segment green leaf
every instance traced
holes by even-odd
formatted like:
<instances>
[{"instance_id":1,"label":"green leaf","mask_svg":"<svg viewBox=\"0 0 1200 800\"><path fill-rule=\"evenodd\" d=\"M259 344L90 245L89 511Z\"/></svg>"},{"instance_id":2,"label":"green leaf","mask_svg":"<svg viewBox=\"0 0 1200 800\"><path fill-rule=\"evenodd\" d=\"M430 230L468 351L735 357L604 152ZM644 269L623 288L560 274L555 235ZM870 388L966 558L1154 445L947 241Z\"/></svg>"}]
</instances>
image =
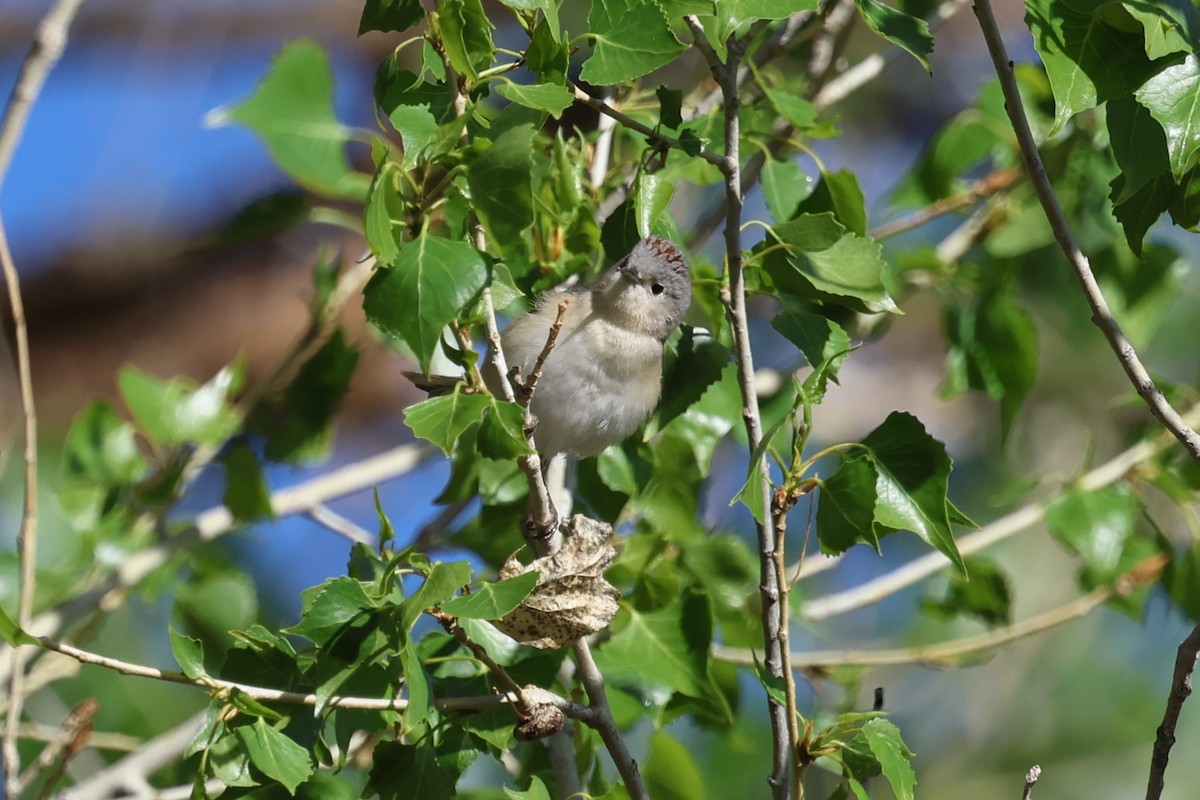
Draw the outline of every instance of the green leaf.
<instances>
[{"instance_id":1,"label":"green leaf","mask_svg":"<svg viewBox=\"0 0 1200 800\"><path fill-rule=\"evenodd\" d=\"M1029 315L1019 304L1011 288L1004 287L985 291L980 294L973 309L950 308L947 315L947 336L951 345L948 357L948 369L961 369L965 374L948 378L951 389L960 384L986 392L1001 403L1001 439L1007 439L1023 404L1034 384L1038 363L1038 343L1037 332Z\"/></svg>"},{"instance_id":2,"label":"green leaf","mask_svg":"<svg viewBox=\"0 0 1200 800\"><path fill-rule=\"evenodd\" d=\"M1195 52L1196 44L1189 36L1188 31L1196 31L1200 21L1200 12L1190 0L1126 0L1121 5L1143 28L1146 56L1152 60L1181 52Z\"/></svg>"},{"instance_id":3,"label":"green leaf","mask_svg":"<svg viewBox=\"0 0 1200 800\"><path fill-rule=\"evenodd\" d=\"M862 729L863 734L872 752L880 763L884 776L887 780L897 800L913 800L916 778L910 762L913 754L903 742L898 728L887 719L874 719L864 725Z\"/></svg>"},{"instance_id":4,"label":"green leaf","mask_svg":"<svg viewBox=\"0 0 1200 800\"><path fill-rule=\"evenodd\" d=\"M532 776L530 780L530 784L528 789L524 791L517 791L506 787L502 787L506 797L512 800L551 800L551 796L548 790L542 781L536 776Z\"/></svg>"},{"instance_id":5,"label":"green leaf","mask_svg":"<svg viewBox=\"0 0 1200 800\"><path fill-rule=\"evenodd\" d=\"M351 138L350 131L337 120L333 108L333 80L328 60L323 50L312 41L299 41L290 44L277 55L268 74L249 98L236 107L217 112L213 119L215 124L222 125L233 119L247 126L262 138L272 156L287 173L307 188L321 194L363 200L368 184L367 176L352 170L344 149Z\"/></svg>"},{"instance_id":6,"label":"green leaf","mask_svg":"<svg viewBox=\"0 0 1200 800\"><path fill-rule=\"evenodd\" d=\"M467 393L457 386L451 395L432 398L413 405L405 410L405 422L417 436L438 446L448 456L452 453L456 439L470 426L476 422L491 408L494 401L486 395Z\"/></svg>"},{"instance_id":7,"label":"green leaf","mask_svg":"<svg viewBox=\"0 0 1200 800\"><path fill-rule=\"evenodd\" d=\"M301 595L303 604L300 623L284 630L285 633L303 636L322 646L350 622L364 613L375 608L375 603L366 593L360 582L348 577L338 577L326 581L322 584L305 590Z\"/></svg>"},{"instance_id":8,"label":"green leaf","mask_svg":"<svg viewBox=\"0 0 1200 800\"><path fill-rule=\"evenodd\" d=\"M655 0L594 0L588 18L588 28L593 41L593 53L585 62L580 76L582 80L595 85L611 85L638 78L670 62L687 49L672 32L662 8Z\"/></svg>"},{"instance_id":9,"label":"green leaf","mask_svg":"<svg viewBox=\"0 0 1200 800\"><path fill-rule=\"evenodd\" d=\"M246 444L237 444L222 457L226 486L223 502L237 521L248 522L264 517L273 516L270 491L254 452Z\"/></svg>"},{"instance_id":10,"label":"green leaf","mask_svg":"<svg viewBox=\"0 0 1200 800\"><path fill-rule=\"evenodd\" d=\"M1177 181L1200 160L1200 58L1190 53L1182 62L1164 68L1133 93L1137 100L1161 126L1166 135L1167 151L1171 171Z\"/></svg>"},{"instance_id":11,"label":"green leaf","mask_svg":"<svg viewBox=\"0 0 1200 800\"><path fill-rule=\"evenodd\" d=\"M363 790L363 796L370 797L374 792L382 800L453 800L459 775L457 770L439 763L434 748L429 745L416 745L385 741L375 746L367 787Z\"/></svg>"},{"instance_id":12,"label":"green leaf","mask_svg":"<svg viewBox=\"0 0 1200 800\"><path fill-rule=\"evenodd\" d=\"M297 787L313 774L313 766L307 750L285 735L271 727L261 716L251 725L244 725L234 729L253 765L266 776L282 784L289 793L294 795Z\"/></svg>"},{"instance_id":13,"label":"green leaf","mask_svg":"<svg viewBox=\"0 0 1200 800\"><path fill-rule=\"evenodd\" d=\"M875 523L894 529L909 530L943 553L962 571L966 569L951 533L947 505L947 492L951 461L942 444L930 436L917 418L904 412L892 412L885 421L861 442L869 450L877 469Z\"/></svg>"},{"instance_id":14,"label":"green leaf","mask_svg":"<svg viewBox=\"0 0 1200 800\"><path fill-rule=\"evenodd\" d=\"M817 519L817 534L823 552L829 554L843 553L860 540L878 550L879 546L874 524L878 477L877 471L871 460L863 455L845 460L834 474L821 482Z\"/></svg>"},{"instance_id":15,"label":"green leaf","mask_svg":"<svg viewBox=\"0 0 1200 800\"><path fill-rule=\"evenodd\" d=\"M705 781L698 764L687 746L662 729L651 734L648 756L641 769L649 795L659 800L704 800L708 795Z\"/></svg>"},{"instance_id":16,"label":"green leaf","mask_svg":"<svg viewBox=\"0 0 1200 800\"><path fill-rule=\"evenodd\" d=\"M933 51L933 38L928 25L924 20L910 15L876 0L855 0L860 15L869 27L878 35L897 45L914 56L927 72L932 72L927 56Z\"/></svg>"},{"instance_id":17,"label":"green leaf","mask_svg":"<svg viewBox=\"0 0 1200 800\"><path fill-rule=\"evenodd\" d=\"M510 82L504 82L498 88L499 94L520 105L547 112L556 119L574 102L574 95L562 85L549 83L526 85Z\"/></svg>"},{"instance_id":18,"label":"green leaf","mask_svg":"<svg viewBox=\"0 0 1200 800\"><path fill-rule=\"evenodd\" d=\"M813 180L793 161L767 157L763 163L761 182L764 199L773 219L778 223L786 222L794 216L799 203L813 192Z\"/></svg>"},{"instance_id":19,"label":"green leaf","mask_svg":"<svg viewBox=\"0 0 1200 800\"><path fill-rule=\"evenodd\" d=\"M502 133L485 151L470 160L467 166L467 179L472 203L484 226L490 241L500 251L518 242L522 232L533 223L533 205L531 181L533 126L520 125Z\"/></svg>"},{"instance_id":20,"label":"green leaf","mask_svg":"<svg viewBox=\"0 0 1200 800\"><path fill-rule=\"evenodd\" d=\"M106 487L131 483L139 479L146 473L148 466L138 449L134 425L120 419L111 404L101 401L92 403L76 416L63 444L64 473L72 480L98 484Z\"/></svg>"},{"instance_id":21,"label":"green leaf","mask_svg":"<svg viewBox=\"0 0 1200 800\"><path fill-rule=\"evenodd\" d=\"M1123 174L1116 175L1111 184L1110 198L1113 203L1113 214L1122 227L1130 250L1139 258L1143 256L1143 238L1165 211L1170 210L1178 191L1169 172L1164 170L1160 175L1143 184L1141 188L1131 193L1126 190L1127 182ZM1189 226L1176 220L1183 228Z\"/></svg>"},{"instance_id":22,"label":"green leaf","mask_svg":"<svg viewBox=\"0 0 1200 800\"><path fill-rule=\"evenodd\" d=\"M1157 70L1145 56L1142 35L1114 29L1104 22L1094 7L1077 11L1068 0L1026 0L1026 20L1048 75L1056 106L1054 130L1059 130L1076 114L1113 98L1129 94Z\"/></svg>"},{"instance_id":23,"label":"green leaf","mask_svg":"<svg viewBox=\"0 0 1200 800\"><path fill-rule=\"evenodd\" d=\"M820 214L824 212L831 212L840 224L859 236L864 238L867 234L867 216L864 195L855 175L847 170L841 170L831 173L822 170L820 180L810 194L801 203L796 210L797 214Z\"/></svg>"},{"instance_id":24,"label":"green leaf","mask_svg":"<svg viewBox=\"0 0 1200 800\"><path fill-rule=\"evenodd\" d=\"M1194 540L1183 553L1172 558L1165 567L1162 579L1163 586L1170 597L1189 618L1200 621L1200 541Z\"/></svg>"},{"instance_id":25,"label":"green leaf","mask_svg":"<svg viewBox=\"0 0 1200 800\"><path fill-rule=\"evenodd\" d=\"M512 460L520 456L532 454L534 450L530 446L524 432L524 411L518 404L498 400L493 397L490 405L484 415L476 437L477 450L481 456L495 460Z\"/></svg>"},{"instance_id":26,"label":"green leaf","mask_svg":"<svg viewBox=\"0 0 1200 800\"><path fill-rule=\"evenodd\" d=\"M194 680L206 677L207 673L204 664L203 646L200 641L180 633L173 626L169 626L168 630L171 650L183 673Z\"/></svg>"},{"instance_id":27,"label":"green leaf","mask_svg":"<svg viewBox=\"0 0 1200 800\"><path fill-rule=\"evenodd\" d=\"M655 226L667 209L675 191L674 183L665 179L658 173L640 172L636 182L634 196L634 205L637 228L641 237L647 237L655 231Z\"/></svg>"},{"instance_id":28,"label":"green leaf","mask_svg":"<svg viewBox=\"0 0 1200 800\"><path fill-rule=\"evenodd\" d=\"M179 445L187 443L216 445L224 441L238 429L241 420L229 405L230 396L240 387L242 376L240 367L225 367L204 385L193 389L191 382L180 378L163 382L127 364L118 375L118 386L126 405L142 429L155 441L168 445Z\"/></svg>"},{"instance_id":29,"label":"green leaf","mask_svg":"<svg viewBox=\"0 0 1200 800\"><path fill-rule=\"evenodd\" d=\"M1109 100L1106 106L1106 118L1113 155L1125 180L1118 202L1127 198L1151 181L1168 172L1172 168L1167 156L1167 141L1161 125L1152 117L1148 109L1129 95Z\"/></svg>"},{"instance_id":30,"label":"green leaf","mask_svg":"<svg viewBox=\"0 0 1200 800\"><path fill-rule=\"evenodd\" d=\"M0 635L9 646L14 647L24 645L40 645L40 641L23 630L4 610L0 607Z\"/></svg>"},{"instance_id":31,"label":"green leaf","mask_svg":"<svg viewBox=\"0 0 1200 800\"><path fill-rule=\"evenodd\" d=\"M1123 573L1122 555L1135 534L1136 520L1141 509L1141 502L1126 483L1116 485L1093 491L1074 490L1067 493L1046 509L1046 521L1050 530L1060 541L1083 559L1087 576L1096 584L1109 584Z\"/></svg>"},{"instance_id":32,"label":"green leaf","mask_svg":"<svg viewBox=\"0 0 1200 800\"><path fill-rule=\"evenodd\" d=\"M343 330L339 329L302 365L284 391L282 398L273 398L255 407L250 417L250 427L268 437L266 458L278 461L294 461L320 456L329 444L334 417L346 392L359 360L359 351L349 343Z\"/></svg>"},{"instance_id":33,"label":"green leaf","mask_svg":"<svg viewBox=\"0 0 1200 800\"><path fill-rule=\"evenodd\" d=\"M430 362L445 328L470 301L474 299L486 284L488 277L486 266L479 252L465 242L453 241L423 232L416 239L402 247L393 267L378 270L364 290L363 307L369 321L385 333L398 337L413 349L423 372L428 372Z\"/></svg>"},{"instance_id":34,"label":"green leaf","mask_svg":"<svg viewBox=\"0 0 1200 800\"><path fill-rule=\"evenodd\" d=\"M424 12L420 0L367 0L362 13L358 30L359 37L369 31L392 32L402 32L414 26L424 19Z\"/></svg>"},{"instance_id":35,"label":"green leaf","mask_svg":"<svg viewBox=\"0 0 1200 800\"><path fill-rule=\"evenodd\" d=\"M923 611L937 618L947 620L957 616L975 617L990 626L1009 624L1011 617L1011 590L1007 576L992 560L982 557L972 557L965 560L967 571L966 576L956 572L950 574L950 583L944 597L939 600L927 599L921 605Z\"/></svg>"},{"instance_id":36,"label":"green leaf","mask_svg":"<svg viewBox=\"0 0 1200 800\"><path fill-rule=\"evenodd\" d=\"M404 203L397 189L397 180L403 175L397 164L389 157L385 157L379 165L369 187L364 213L364 232L369 246L377 258L379 265L393 266L403 243Z\"/></svg>"},{"instance_id":37,"label":"green leaf","mask_svg":"<svg viewBox=\"0 0 1200 800\"><path fill-rule=\"evenodd\" d=\"M712 636L712 612L707 599L700 595L688 594L656 612L643 613L624 607L618 616L618 624L623 618L624 624L595 654L606 678L613 680L625 678L641 683L648 682L664 685L689 697L703 697L713 689L708 676L709 652Z\"/></svg>"},{"instance_id":38,"label":"green leaf","mask_svg":"<svg viewBox=\"0 0 1200 800\"><path fill-rule=\"evenodd\" d=\"M472 571L470 564L464 561L434 563L421 586L404 603L399 623L401 631L407 634L420 616L426 609L438 606L453 597L458 589L470 583Z\"/></svg>"},{"instance_id":39,"label":"green leaf","mask_svg":"<svg viewBox=\"0 0 1200 800\"><path fill-rule=\"evenodd\" d=\"M823 316L809 312L793 310L786 310L771 320L772 327L800 349L808 363L816 370L824 365L827 378L836 381L837 373L851 350L851 340L845 330L835 322ZM824 391L824 379L819 386L819 392L814 401L819 402Z\"/></svg>"},{"instance_id":40,"label":"green leaf","mask_svg":"<svg viewBox=\"0 0 1200 800\"><path fill-rule=\"evenodd\" d=\"M448 614L461 618L492 620L501 618L517 607L529 594L536 584L539 574L536 570L515 577L492 583L484 583L469 594L459 596L441 603L441 610Z\"/></svg>"},{"instance_id":41,"label":"green leaf","mask_svg":"<svg viewBox=\"0 0 1200 800\"><path fill-rule=\"evenodd\" d=\"M835 303L868 313L897 310L882 281L886 266L882 258L882 249L877 243L847 231L829 212L818 214L802 214L792 221L772 227L768 240L755 250L768 251L764 264L768 275L778 290L804 300ZM770 251L771 239L785 247Z\"/></svg>"},{"instance_id":42,"label":"green leaf","mask_svg":"<svg viewBox=\"0 0 1200 800\"><path fill-rule=\"evenodd\" d=\"M659 86L656 90L656 96L659 102L659 123L673 130L677 130L683 121L681 113L683 96L682 90L671 89L665 86Z\"/></svg>"},{"instance_id":43,"label":"green leaf","mask_svg":"<svg viewBox=\"0 0 1200 800\"><path fill-rule=\"evenodd\" d=\"M816 108L810 101L788 92L764 88L764 94L777 113L795 127L802 130L812 127L816 123L818 116Z\"/></svg>"},{"instance_id":44,"label":"green leaf","mask_svg":"<svg viewBox=\"0 0 1200 800\"><path fill-rule=\"evenodd\" d=\"M736 17L741 22L759 19L785 19L798 12L807 11L815 11L818 7L818 0L732 0Z\"/></svg>"},{"instance_id":45,"label":"green leaf","mask_svg":"<svg viewBox=\"0 0 1200 800\"><path fill-rule=\"evenodd\" d=\"M446 54L455 70L473 82L477 79L480 71L488 67L492 62L495 50L490 31L491 23L483 9L481 0L442 0L438 3L436 15L438 27Z\"/></svg>"}]
</instances>

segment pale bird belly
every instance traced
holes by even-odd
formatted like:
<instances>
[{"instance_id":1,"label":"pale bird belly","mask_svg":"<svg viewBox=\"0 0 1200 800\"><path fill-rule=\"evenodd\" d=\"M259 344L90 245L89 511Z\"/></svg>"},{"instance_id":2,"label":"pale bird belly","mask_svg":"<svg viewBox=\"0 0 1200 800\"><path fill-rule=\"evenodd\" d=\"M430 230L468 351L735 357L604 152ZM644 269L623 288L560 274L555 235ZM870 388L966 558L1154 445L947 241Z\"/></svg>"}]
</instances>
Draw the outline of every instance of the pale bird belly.
<instances>
[{"instance_id":1,"label":"pale bird belly","mask_svg":"<svg viewBox=\"0 0 1200 800\"><path fill-rule=\"evenodd\" d=\"M539 421L534 435L538 449L544 453L567 452L583 457L594 455L629 436L653 411L659 399L661 380L661 346L654 338L632 336L623 332L598 329L592 337L574 336L559 344L547 360L533 398L532 409Z\"/></svg>"}]
</instances>

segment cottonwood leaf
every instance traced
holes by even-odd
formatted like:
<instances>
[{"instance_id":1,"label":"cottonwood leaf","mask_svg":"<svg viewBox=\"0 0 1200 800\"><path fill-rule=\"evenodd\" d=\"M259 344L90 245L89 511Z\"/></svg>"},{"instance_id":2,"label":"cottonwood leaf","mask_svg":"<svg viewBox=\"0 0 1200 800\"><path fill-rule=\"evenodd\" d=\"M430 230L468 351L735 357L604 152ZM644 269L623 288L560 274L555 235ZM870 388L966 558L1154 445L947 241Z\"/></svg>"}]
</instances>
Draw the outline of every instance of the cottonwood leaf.
<instances>
[{"instance_id":1,"label":"cottonwood leaf","mask_svg":"<svg viewBox=\"0 0 1200 800\"><path fill-rule=\"evenodd\" d=\"M708 797L706 783L698 764L688 747L664 730L658 730L651 735L648 755L641 768L650 796L662 800L703 800Z\"/></svg>"},{"instance_id":2,"label":"cottonwood leaf","mask_svg":"<svg viewBox=\"0 0 1200 800\"><path fill-rule=\"evenodd\" d=\"M494 56L495 48L491 35L491 23L479 0L440 0L437 7L437 20L442 42L446 55L457 72L474 82L478 78L479 72L490 65Z\"/></svg>"},{"instance_id":3,"label":"cottonwood leaf","mask_svg":"<svg viewBox=\"0 0 1200 800\"><path fill-rule=\"evenodd\" d=\"M556 119L574 102L574 95L562 85L547 83L528 85L507 82L500 85L497 90L503 96L514 102L527 107L547 112Z\"/></svg>"},{"instance_id":4,"label":"cottonwood leaf","mask_svg":"<svg viewBox=\"0 0 1200 800\"><path fill-rule=\"evenodd\" d=\"M418 24L424 17L424 10L419 0L367 0L360 19L358 34L360 36L369 31L392 32L402 32Z\"/></svg>"},{"instance_id":5,"label":"cottonwood leaf","mask_svg":"<svg viewBox=\"0 0 1200 800\"><path fill-rule=\"evenodd\" d=\"M203 644L198 640L177 632L173 626L169 626L168 631L171 650L177 662L185 675L194 680L207 676L204 664Z\"/></svg>"},{"instance_id":6,"label":"cottonwood leaf","mask_svg":"<svg viewBox=\"0 0 1200 800\"><path fill-rule=\"evenodd\" d=\"M674 35L662 7L654 0L594 0L588 19L588 29L593 42L593 54L584 63L580 77L584 81L596 85L612 85L640 77L668 63L687 49Z\"/></svg>"},{"instance_id":7,"label":"cottonwood leaf","mask_svg":"<svg viewBox=\"0 0 1200 800\"><path fill-rule=\"evenodd\" d=\"M261 716L251 725L244 725L233 729L247 753L252 764L266 776L281 783L291 795L297 787L313 774L313 766L308 751L290 738L270 726Z\"/></svg>"},{"instance_id":8,"label":"cottonwood leaf","mask_svg":"<svg viewBox=\"0 0 1200 800\"><path fill-rule=\"evenodd\" d=\"M322 194L359 200L363 199L369 180L367 176L352 169L344 151L352 133L336 118L333 107L333 79L328 59L323 49L311 41L299 41L288 45L275 57L270 71L249 98L233 108L219 110L209 117L210 124L223 125L232 120L243 123L262 138L272 156L285 172L307 188Z\"/></svg>"},{"instance_id":9,"label":"cottonwood leaf","mask_svg":"<svg viewBox=\"0 0 1200 800\"><path fill-rule=\"evenodd\" d=\"M475 588L471 593L456 597L441 603L440 607L442 611L455 617L490 620L502 617L518 606L532 591L540 576L536 570L511 578L492 583L485 583Z\"/></svg>"},{"instance_id":10,"label":"cottonwood leaf","mask_svg":"<svg viewBox=\"0 0 1200 800\"><path fill-rule=\"evenodd\" d=\"M446 455L450 455L459 436L469 427L480 419L493 403L492 399L485 395L465 392L457 386L451 395L431 398L411 406L404 411L405 422L417 436L434 444Z\"/></svg>"},{"instance_id":11,"label":"cottonwood leaf","mask_svg":"<svg viewBox=\"0 0 1200 800\"><path fill-rule=\"evenodd\" d=\"M423 372L427 372L444 330L466 304L477 296L487 282L488 271L480 253L467 243L447 239L424 232L401 248L392 267L378 269L364 290L363 307L369 321L385 333L401 339L413 349Z\"/></svg>"},{"instance_id":12,"label":"cottonwood leaf","mask_svg":"<svg viewBox=\"0 0 1200 800\"><path fill-rule=\"evenodd\" d=\"M273 515L270 489L264 477L258 460L251 448L244 444L238 444L228 451L221 459L225 472L226 485L223 502L237 521L247 522Z\"/></svg>"},{"instance_id":13,"label":"cottonwood leaf","mask_svg":"<svg viewBox=\"0 0 1200 800\"><path fill-rule=\"evenodd\" d=\"M118 386L126 405L139 425L153 440L168 445L179 445L188 443L217 445L235 432L240 424L240 417L231 409L230 398L242 384L242 370L240 366L225 367L206 383L196 388L189 380L180 378L162 381L130 365L125 365L118 374Z\"/></svg>"},{"instance_id":14,"label":"cottonwood leaf","mask_svg":"<svg viewBox=\"0 0 1200 800\"><path fill-rule=\"evenodd\" d=\"M701 698L713 689L708 674L709 656L712 634L712 613L707 598L690 594L655 612L644 613L628 608L623 610L624 624L595 654L605 676L615 680L619 677L664 685L687 696Z\"/></svg>"},{"instance_id":15,"label":"cottonwood leaf","mask_svg":"<svg viewBox=\"0 0 1200 800\"><path fill-rule=\"evenodd\" d=\"M903 742L898 728L887 719L874 719L864 725L862 729L863 734L872 752L878 760L883 772L897 800L913 800L916 778L910 762L913 754Z\"/></svg>"},{"instance_id":16,"label":"cottonwood leaf","mask_svg":"<svg viewBox=\"0 0 1200 800\"><path fill-rule=\"evenodd\" d=\"M900 47L917 59L927 72L932 72L927 56L933 51L933 39L928 23L924 20L906 13L876 0L856 0L856 5L862 18L875 33Z\"/></svg>"},{"instance_id":17,"label":"cottonwood leaf","mask_svg":"<svg viewBox=\"0 0 1200 800\"><path fill-rule=\"evenodd\" d=\"M1067 0L1026 0L1026 20L1047 73L1056 105L1054 131L1060 130L1071 117L1102 102L1131 93L1157 71L1145 55L1142 35L1115 29L1107 25L1095 7L1077 11Z\"/></svg>"},{"instance_id":18,"label":"cottonwood leaf","mask_svg":"<svg viewBox=\"0 0 1200 800\"><path fill-rule=\"evenodd\" d=\"M10 646L15 647L22 645L40 645L39 640L26 632L0 607L0 635Z\"/></svg>"},{"instance_id":19,"label":"cottonwood leaf","mask_svg":"<svg viewBox=\"0 0 1200 800\"><path fill-rule=\"evenodd\" d=\"M376 604L368 595L359 581L344 576L327 580L323 584L307 589L301 593L302 603L301 621L297 625L284 629L285 633L303 636L318 645L323 645L348 623L365 612L374 609Z\"/></svg>"},{"instance_id":20,"label":"cottonwood leaf","mask_svg":"<svg viewBox=\"0 0 1200 800\"><path fill-rule=\"evenodd\" d=\"M1145 82L1134 94L1137 100L1161 126L1166 135L1167 152L1172 174L1179 182L1187 171L1196 166L1200 149L1200 59L1193 52L1179 63L1165 67L1156 75Z\"/></svg>"},{"instance_id":21,"label":"cottonwood leaf","mask_svg":"<svg viewBox=\"0 0 1200 800\"><path fill-rule=\"evenodd\" d=\"M522 232L533 223L533 206L531 180L533 125L520 125L504 132L481 153L473 157L467 164L467 178L472 204L484 225L490 239L500 249L513 245L520 240Z\"/></svg>"}]
</instances>

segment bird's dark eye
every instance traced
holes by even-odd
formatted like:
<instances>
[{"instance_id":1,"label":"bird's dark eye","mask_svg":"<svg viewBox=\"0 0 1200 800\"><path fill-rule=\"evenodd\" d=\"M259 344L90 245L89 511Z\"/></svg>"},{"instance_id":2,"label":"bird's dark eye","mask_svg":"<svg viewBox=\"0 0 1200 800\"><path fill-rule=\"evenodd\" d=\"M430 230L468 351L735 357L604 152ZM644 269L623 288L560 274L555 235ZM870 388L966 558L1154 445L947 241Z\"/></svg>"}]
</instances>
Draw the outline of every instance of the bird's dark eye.
<instances>
[{"instance_id":1,"label":"bird's dark eye","mask_svg":"<svg viewBox=\"0 0 1200 800\"><path fill-rule=\"evenodd\" d=\"M658 283L654 283L651 287L652 294L656 295L661 295L664 291L664 286Z\"/></svg>"}]
</instances>

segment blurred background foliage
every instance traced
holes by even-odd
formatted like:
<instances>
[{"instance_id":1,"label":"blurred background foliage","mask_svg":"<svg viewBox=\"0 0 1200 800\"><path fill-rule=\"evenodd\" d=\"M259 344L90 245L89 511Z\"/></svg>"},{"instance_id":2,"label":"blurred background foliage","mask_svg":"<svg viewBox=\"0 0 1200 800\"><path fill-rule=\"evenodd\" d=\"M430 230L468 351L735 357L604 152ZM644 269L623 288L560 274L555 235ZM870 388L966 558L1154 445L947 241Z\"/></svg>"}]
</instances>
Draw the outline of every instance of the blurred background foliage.
<instances>
[{"instance_id":1,"label":"blurred background foliage","mask_svg":"<svg viewBox=\"0 0 1200 800\"><path fill-rule=\"evenodd\" d=\"M184 374L201 384L235 361L250 382L263 376L304 333L313 294L314 266L359 258L363 239L336 223L355 203L318 203L281 172L252 134L237 126L212 127L212 110L248 97L283 44L301 38L319 43L331 59L336 115L347 126L371 129L376 67L396 42L378 31L357 37L361 0L156 3L111 0L87 5L32 117L0 201L24 283L43 441L42 605L68 596L81 573L118 564L155 532L101 529L82 542L68 524L92 499L59 494L69 476L69 423L94 398L121 405L119 383ZM891 292L905 313L855 331L865 339L813 415L821 442L861 439L895 408L915 413L955 460L950 496L971 519L984 523L1113 456L1148 428L1146 416L1096 330L1026 184L988 200L990 223L1004 229L960 259L950 280L934 250L965 218L951 214L885 241ZM906 665L817 677L802 692L802 711L869 708L876 685L913 751L922 798L1011 797L1031 762L1046 768L1036 797L1119 797L1141 791L1177 644L1191 625L1157 588L1132 614L1106 606L1082 620L1004 647L975 665L946 671ZM829 118L841 135L811 141L811 151L771 169L748 200L747 219L794 204L821 169L855 173L872 230L986 177L984 170L960 174L1011 132L969 9L936 28L930 75L911 57L890 59L882 75L836 106ZM219 648L231 630L261 621L273 630L296 622L301 590L345 571L348 542L308 518L254 524L144 582L124 609L95 623L93 648L169 668L168 622ZM1180 266L1197 255L1195 238L1164 224L1151 228L1139 262L1105 207L1118 165L1080 141L1108 139L1104 115L1089 112L1049 139L1043 155L1065 178L1056 186L1121 320L1155 373L1182 387L1199 385L1200 276ZM356 303L347 304L340 321L359 353L327 461L305 466L272 464L263 479L276 489L410 439L400 411L419 398L399 373L413 364L370 332ZM742 679L738 721L730 732L685 721L668 726L689 748L681 752L643 723L630 738L652 785L667 789L678 759L693 759L710 797L763 797L769 739L756 683ZM941 576L850 615L793 626L794 651L882 647L938 641L985 629L983 622L924 613L950 590ZM52 724L83 698L99 699L96 730L147 738L204 707L200 692L84 668L79 677L30 699L29 716ZM1051 522L988 551L1007 579L1011 619L1021 619L1074 597L1079 561L1054 535ZM1060 528L1091 512L1159 533L1183 548L1198 537L1193 482L1172 483L1165 468L1101 498L1102 508L1061 508ZM470 510L448 521L435 500L452 474L439 458L378 489L401 544L428 525L462 524ZM707 528L752 541L753 521L743 506L727 506L744 481L744 445L718 443L698 517ZM924 552L918 540L891 536L880 555L856 547L838 567L799 584L794 604L856 585ZM0 76L13 76L43 3L11 0L0 9ZM1200 715L1185 711L1165 797L1191 798L1200 767L1184 753L1200 739ZM759 366L788 370L795 353L768 323L776 307L757 300L752 330ZM718 188L680 185L670 209L685 240L717 197ZM182 518L223 500L224 478L214 468L201 474L173 514ZM1041 72L1022 66L1023 91L1043 135L1054 125L1050 88ZM1037 61L1019 3L998 8L1013 58ZM14 374L5 363L0 423L6 457L20 438ZM7 458L0 515L10 538L20 513L20 458ZM378 524L369 492L337 501L333 509L371 531ZM477 519L460 535L487 558L515 549L517 540L493 543ZM13 606L17 571L11 537L0 559L0 604ZM752 577L756 567L714 544L710 568ZM858 25L844 51L850 64L882 43ZM462 785L491 786L502 773L494 762L480 761ZM369 147L352 143L348 156L364 176L374 171ZM602 464L581 469L594 508L607 501L589 470L616 468ZM596 114L573 106L561 125L592 129ZM518 49L524 32L502 27L492 33L498 43ZM96 752L83 752L70 768L85 775L101 763ZM562 8L563 27L583 29L583 9ZM674 66L661 82L686 86L695 76ZM1121 493L1134 491L1153 511L1151 523ZM694 254L720 263L715 237ZM174 784L189 781L187 767L174 767ZM632 543L623 554L627 566L640 555ZM792 515L802 530L807 499Z\"/></svg>"}]
</instances>

